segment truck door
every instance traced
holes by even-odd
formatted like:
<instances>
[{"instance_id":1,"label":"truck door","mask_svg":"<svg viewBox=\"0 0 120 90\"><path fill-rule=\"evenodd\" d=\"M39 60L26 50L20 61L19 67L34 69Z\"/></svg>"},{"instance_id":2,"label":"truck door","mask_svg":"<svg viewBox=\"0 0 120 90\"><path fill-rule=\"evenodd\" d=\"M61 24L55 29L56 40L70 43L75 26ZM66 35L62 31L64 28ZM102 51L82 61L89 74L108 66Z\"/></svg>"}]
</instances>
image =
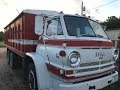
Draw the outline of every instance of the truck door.
<instances>
[{"instance_id":1,"label":"truck door","mask_svg":"<svg viewBox=\"0 0 120 90\"><path fill-rule=\"evenodd\" d=\"M55 19L48 20L46 24L47 25L46 28L46 35L51 39L56 39L54 38L59 39L64 39L63 35L63 31L60 20L59 18L53 18Z\"/></svg>"},{"instance_id":2,"label":"truck door","mask_svg":"<svg viewBox=\"0 0 120 90\"><path fill-rule=\"evenodd\" d=\"M65 39L65 38L61 23L60 18L56 17L58 18L54 17L56 18L52 18L52 19L47 21L46 24L46 28L45 33L46 37L44 37L45 39L44 38L45 41L47 52L51 63L53 61L55 63L57 58L58 60L59 58L59 52L58 54L59 51L65 49L62 47L63 43L62 43Z\"/></svg>"}]
</instances>

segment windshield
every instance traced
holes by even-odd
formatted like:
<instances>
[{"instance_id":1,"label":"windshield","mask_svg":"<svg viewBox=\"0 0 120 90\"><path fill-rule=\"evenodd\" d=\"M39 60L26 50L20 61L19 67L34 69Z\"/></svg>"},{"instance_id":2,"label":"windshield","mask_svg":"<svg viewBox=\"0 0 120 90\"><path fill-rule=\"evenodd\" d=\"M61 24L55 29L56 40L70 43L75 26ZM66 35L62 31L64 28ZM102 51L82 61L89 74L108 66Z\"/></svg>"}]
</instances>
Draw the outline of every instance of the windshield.
<instances>
[{"instance_id":1,"label":"windshield","mask_svg":"<svg viewBox=\"0 0 120 90\"><path fill-rule=\"evenodd\" d=\"M92 20L89 20L90 24L96 35L98 37L108 38L103 29L101 25L98 23Z\"/></svg>"},{"instance_id":2,"label":"windshield","mask_svg":"<svg viewBox=\"0 0 120 90\"><path fill-rule=\"evenodd\" d=\"M92 37L97 37L95 36L102 38L107 38L107 37L102 28L98 23L91 20L87 20L89 19L83 17L71 16L65 15L64 18L67 30L69 36L76 36L80 37L78 36Z\"/></svg>"}]
</instances>

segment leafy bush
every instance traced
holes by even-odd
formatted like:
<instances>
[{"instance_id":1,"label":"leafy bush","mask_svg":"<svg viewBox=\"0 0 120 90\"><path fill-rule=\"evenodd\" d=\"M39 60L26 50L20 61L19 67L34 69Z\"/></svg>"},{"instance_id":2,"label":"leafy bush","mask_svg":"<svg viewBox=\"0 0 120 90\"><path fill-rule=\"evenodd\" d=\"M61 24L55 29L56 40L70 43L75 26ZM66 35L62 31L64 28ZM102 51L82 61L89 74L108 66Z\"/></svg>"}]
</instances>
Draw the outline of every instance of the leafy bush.
<instances>
[{"instance_id":1,"label":"leafy bush","mask_svg":"<svg viewBox=\"0 0 120 90\"><path fill-rule=\"evenodd\" d=\"M111 17L107 17L109 18L104 22L101 24L107 26L107 30L111 29L120 28L120 17L118 18L114 16L109 16Z\"/></svg>"},{"instance_id":2,"label":"leafy bush","mask_svg":"<svg viewBox=\"0 0 120 90\"><path fill-rule=\"evenodd\" d=\"M1 30L0 32L0 41L3 41L3 36L4 38L3 34L4 34Z\"/></svg>"}]
</instances>

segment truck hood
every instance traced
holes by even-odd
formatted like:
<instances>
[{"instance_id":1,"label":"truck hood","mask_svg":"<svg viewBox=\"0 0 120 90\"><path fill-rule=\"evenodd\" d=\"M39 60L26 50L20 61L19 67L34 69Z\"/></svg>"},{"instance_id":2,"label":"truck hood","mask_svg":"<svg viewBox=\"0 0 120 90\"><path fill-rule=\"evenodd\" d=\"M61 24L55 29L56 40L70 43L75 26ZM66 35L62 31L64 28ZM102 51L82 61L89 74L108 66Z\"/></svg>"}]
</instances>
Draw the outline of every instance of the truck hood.
<instances>
[{"instance_id":1,"label":"truck hood","mask_svg":"<svg viewBox=\"0 0 120 90\"><path fill-rule=\"evenodd\" d=\"M72 52L74 51L78 51L80 53L81 63L81 64L83 63L96 62L108 60L112 60L113 58L112 54L113 52L113 48L114 46L111 40L105 39L90 39L86 38L88 39L63 39L58 40L60 39L54 40L56 39L52 40L45 40L46 45L48 45L50 47L48 48L47 49L47 50L51 52L51 50L55 49L54 50L54 52L53 53L49 53L49 58L50 56L51 60L55 60L57 59L55 54L64 49L63 47L67 48L65 50L67 54L68 55ZM58 47L53 47L53 46L57 46ZM68 56L66 56L66 60L67 58ZM51 47L50 51L49 49ZM67 62L66 63L67 65Z\"/></svg>"}]
</instances>

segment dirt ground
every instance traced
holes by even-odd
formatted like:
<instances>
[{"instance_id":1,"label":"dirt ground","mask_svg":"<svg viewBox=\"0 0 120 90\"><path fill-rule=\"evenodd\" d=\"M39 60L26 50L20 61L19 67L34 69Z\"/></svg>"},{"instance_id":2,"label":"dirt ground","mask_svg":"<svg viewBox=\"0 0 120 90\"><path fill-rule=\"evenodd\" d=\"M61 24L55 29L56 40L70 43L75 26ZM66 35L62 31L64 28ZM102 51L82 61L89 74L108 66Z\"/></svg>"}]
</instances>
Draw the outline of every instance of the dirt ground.
<instances>
[{"instance_id":1,"label":"dirt ground","mask_svg":"<svg viewBox=\"0 0 120 90\"><path fill-rule=\"evenodd\" d=\"M24 80L23 77L22 69L18 68L20 69L12 70L7 63L6 54L6 48L0 48L0 90L29 90L28 86Z\"/></svg>"}]
</instances>

